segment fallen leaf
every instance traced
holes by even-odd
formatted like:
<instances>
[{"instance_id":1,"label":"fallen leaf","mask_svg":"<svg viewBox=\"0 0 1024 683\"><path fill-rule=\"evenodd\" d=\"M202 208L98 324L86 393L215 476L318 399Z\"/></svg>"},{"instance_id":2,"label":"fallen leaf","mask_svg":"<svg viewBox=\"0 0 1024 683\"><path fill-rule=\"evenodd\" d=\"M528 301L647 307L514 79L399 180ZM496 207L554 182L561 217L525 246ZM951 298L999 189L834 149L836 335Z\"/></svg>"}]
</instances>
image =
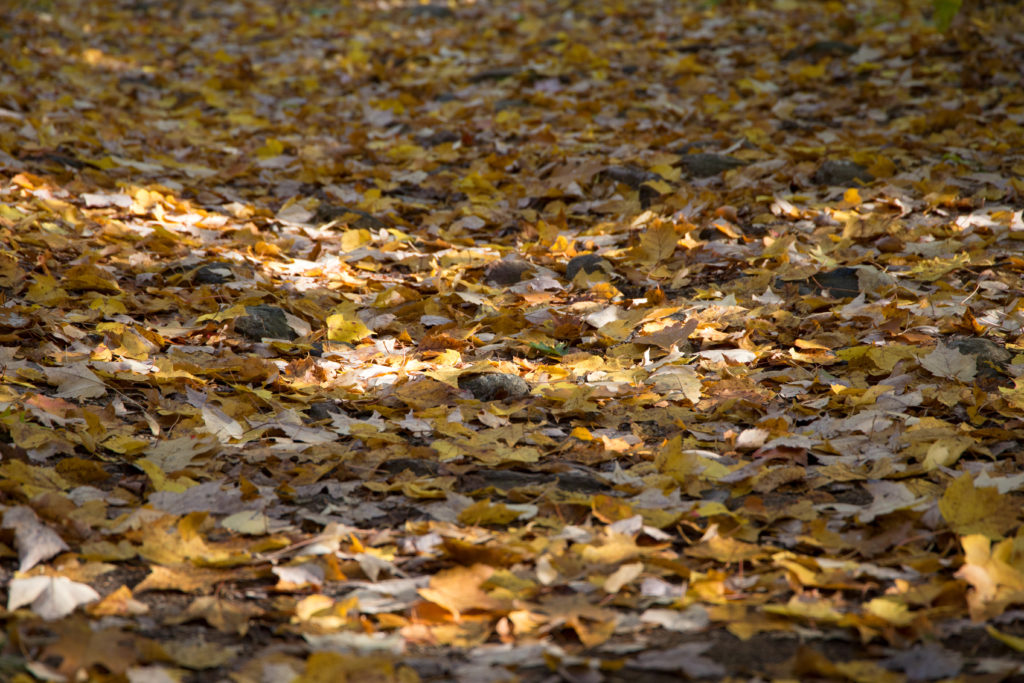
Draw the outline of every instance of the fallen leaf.
<instances>
[{"instance_id":1,"label":"fallen leaf","mask_svg":"<svg viewBox=\"0 0 1024 683\"><path fill-rule=\"evenodd\" d=\"M921 365L935 376L967 383L972 381L977 373L977 363L975 357L961 353L956 348L938 345L931 353L921 358Z\"/></svg>"},{"instance_id":2,"label":"fallen leaf","mask_svg":"<svg viewBox=\"0 0 1024 683\"><path fill-rule=\"evenodd\" d=\"M59 535L40 521L32 509L24 506L14 506L6 510L3 515L3 528L15 529L15 545L18 550L20 562L19 571L24 572L42 561L50 559L62 551L69 550L68 546Z\"/></svg>"},{"instance_id":3,"label":"fallen leaf","mask_svg":"<svg viewBox=\"0 0 1024 683\"><path fill-rule=\"evenodd\" d=\"M98 600L101 596L89 585L75 582L61 576L45 576L14 578L9 582L8 610L14 610L27 605L41 618L50 621L62 618L70 614L79 606Z\"/></svg>"}]
</instances>

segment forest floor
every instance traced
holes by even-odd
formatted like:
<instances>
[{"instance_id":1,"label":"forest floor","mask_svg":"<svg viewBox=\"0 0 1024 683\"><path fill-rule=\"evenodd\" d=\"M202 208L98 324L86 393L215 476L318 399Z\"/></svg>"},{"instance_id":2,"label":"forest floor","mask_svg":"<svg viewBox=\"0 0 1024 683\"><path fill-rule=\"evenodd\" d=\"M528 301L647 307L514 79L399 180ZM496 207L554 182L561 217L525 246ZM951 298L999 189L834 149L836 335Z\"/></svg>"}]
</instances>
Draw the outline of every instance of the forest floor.
<instances>
[{"instance_id":1,"label":"forest floor","mask_svg":"<svg viewBox=\"0 0 1024 683\"><path fill-rule=\"evenodd\" d=\"M1024 680L1024 21L1015 2L972 3L950 18L924 0L827 2L521 1L468 2L35 0L0 7L0 585L0 680L286 682L804 680L883 682Z\"/></svg>"}]
</instances>

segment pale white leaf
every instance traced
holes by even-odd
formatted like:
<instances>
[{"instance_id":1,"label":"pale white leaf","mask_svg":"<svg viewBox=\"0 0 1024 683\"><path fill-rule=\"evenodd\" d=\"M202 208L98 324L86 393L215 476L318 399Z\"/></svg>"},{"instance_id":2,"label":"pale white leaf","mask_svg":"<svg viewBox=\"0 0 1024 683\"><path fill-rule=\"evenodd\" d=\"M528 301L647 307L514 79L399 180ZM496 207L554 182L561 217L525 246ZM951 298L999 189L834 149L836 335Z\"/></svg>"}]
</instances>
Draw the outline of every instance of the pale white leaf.
<instances>
[{"instance_id":1,"label":"pale white leaf","mask_svg":"<svg viewBox=\"0 0 1024 683\"><path fill-rule=\"evenodd\" d=\"M545 276L541 276L520 282L510 287L509 290L516 293L526 293L543 291L548 290L561 290L565 288L559 281L552 277Z\"/></svg>"},{"instance_id":2,"label":"pale white leaf","mask_svg":"<svg viewBox=\"0 0 1024 683\"><path fill-rule=\"evenodd\" d=\"M714 350L707 350L698 352L698 355L712 362L721 363L728 363L739 364L753 362L756 358L756 354L750 351L742 349L716 349Z\"/></svg>"},{"instance_id":3,"label":"pale white leaf","mask_svg":"<svg viewBox=\"0 0 1024 683\"><path fill-rule=\"evenodd\" d=\"M666 598L681 598L686 592L687 583L681 586L675 585L658 577L649 577L642 579L640 592L644 597L661 599Z\"/></svg>"},{"instance_id":4,"label":"pale white leaf","mask_svg":"<svg viewBox=\"0 0 1024 683\"><path fill-rule=\"evenodd\" d=\"M319 634L308 633L303 635L304 639L310 644L315 651L329 651L345 653L356 653L363 654L379 652L387 653L397 657L402 655L405 650L405 641L399 632L389 634L381 632L373 633L364 633L348 631L342 631L333 633ZM294 676L287 681L294 680Z\"/></svg>"},{"instance_id":5,"label":"pale white leaf","mask_svg":"<svg viewBox=\"0 0 1024 683\"><path fill-rule=\"evenodd\" d=\"M477 419L483 424L488 427L495 428L510 425L511 421L509 418L496 415L487 411L482 411L477 415Z\"/></svg>"},{"instance_id":6,"label":"pale white leaf","mask_svg":"<svg viewBox=\"0 0 1024 683\"><path fill-rule=\"evenodd\" d=\"M760 428L749 428L741 431L736 440L735 444L735 448L740 451L747 450L754 450L764 445L770 435L770 431Z\"/></svg>"},{"instance_id":7,"label":"pale white leaf","mask_svg":"<svg viewBox=\"0 0 1024 683\"><path fill-rule=\"evenodd\" d=\"M430 327L440 325L444 325L453 322L451 319L444 316L432 315L424 315L420 317L420 323L427 327Z\"/></svg>"},{"instance_id":8,"label":"pale white leaf","mask_svg":"<svg viewBox=\"0 0 1024 683\"><path fill-rule=\"evenodd\" d=\"M414 416L411 409L404 418L398 422L399 426L415 434L420 435L431 434L434 430L432 422Z\"/></svg>"},{"instance_id":9,"label":"pale white leaf","mask_svg":"<svg viewBox=\"0 0 1024 683\"><path fill-rule=\"evenodd\" d=\"M310 223L314 216L313 212L307 209L298 203L293 203L281 209L277 214L277 218L282 221L295 224L306 224Z\"/></svg>"},{"instance_id":10,"label":"pale white leaf","mask_svg":"<svg viewBox=\"0 0 1024 683\"><path fill-rule=\"evenodd\" d=\"M871 522L877 517L896 511L915 507L928 499L916 496L905 484L891 481L869 481L864 483L864 488L873 496L874 500L869 506L861 508L856 515L861 524L867 524Z\"/></svg>"},{"instance_id":11,"label":"pale white leaf","mask_svg":"<svg viewBox=\"0 0 1024 683\"><path fill-rule=\"evenodd\" d=\"M539 510L538 506L530 503L524 503L520 504L506 504L507 508L520 513L516 520L520 521L526 521L533 518L538 514Z\"/></svg>"},{"instance_id":12,"label":"pale white leaf","mask_svg":"<svg viewBox=\"0 0 1024 683\"><path fill-rule=\"evenodd\" d=\"M145 449L146 459L154 463L166 473L171 474L185 469L190 466L195 458L219 448L219 444L210 437L183 436L178 438L156 441Z\"/></svg>"},{"instance_id":13,"label":"pale white leaf","mask_svg":"<svg viewBox=\"0 0 1024 683\"><path fill-rule=\"evenodd\" d=\"M558 573L552 563L549 555L544 555L536 562L536 569L537 577L540 583L545 586L551 585L558 578Z\"/></svg>"},{"instance_id":14,"label":"pale white leaf","mask_svg":"<svg viewBox=\"0 0 1024 683\"><path fill-rule=\"evenodd\" d=\"M775 293L770 286L766 288L764 293L760 295L753 295L752 299L757 302L766 305L777 305L783 303L784 299Z\"/></svg>"},{"instance_id":15,"label":"pale white leaf","mask_svg":"<svg viewBox=\"0 0 1024 683\"><path fill-rule=\"evenodd\" d=\"M224 528L247 535L264 535L269 533L270 525L270 519L264 514L257 510L244 510L233 514L223 519L220 523Z\"/></svg>"},{"instance_id":16,"label":"pale white leaf","mask_svg":"<svg viewBox=\"0 0 1024 683\"><path fill-rule=\"evenodd\" d=\"M604 590L609 593L617 593L620 589L634 580L644 571L644 566L642 562L621 565L612 575L608 576L604 583Z\"/></svg>"},{"instance_id":17,"label":"pale white leaf","mask_svg":"<svg viewBox=\"0 0 1024 683\"><path fill-rule=\"evenodd\" d=\"M106 394L106 388L102 380L83 363L77 363L70 366L49 368L44 369L48 383L56 385L58 389L56 396L63 398L84 399L100 398Z\"/></svg>"},{"instance_id":18,"label":"pale white leaf","mask_svg":"<svg viewBox=\"0 0 1024 683\"><path fill-rule=\"evenodd\" d=\"M966 383L973 380L977 372L977 359L971 355L966 355L954 348L939 344L931 353L921 359L921 365L934 375L942 378L951 379Z\"/></svg>"},{"instance_id":19,"label":"pale white leaf","mask_svg":"<svg viewBox=\"0 0 1024 683\"><path fill-rule=\"evenodd\" d=\"M233 439L241 438L244 430L241 424L229 416L216 406L205 403L202 407L202 413L205 424L210 433L217 437L222 443L226 443Z\"/></svg>"},{"instance_id":20,"label":"pale white leaf","mask_svg":"<svg viewBox=\"0 0 1024 683\"><path fill-rule=\"evenodd\" d=\"M132 667L126 671L128 683L181 683L181 677L170 670L160 666Z\"/></svg>"},{"instance_id":21,"label":"pale white leaf","mask_svg":"<svg viewBox=\"0 0 1024 683\"><path fill-rule=\"evenodd\" d=\"M132 205L132 199L130 195L123 193L83 193L81 196L88 208L104 208L112 206L122 208L130 208Z\"/></svg>"},{"instance_id":22,"label":"pale white leaf","mask_svg":"<svg viewBox=\"0 0 1024 683\"><path fill-rule=\"evenodd\" d=\"M279 428L292 440L309 444L317 444L333 442L337 440L336 433L320 427L315 427L298 424L300 425L285 423L276 423L273 425Z\"/></svg>"},{"instance_id":23,"label":"pale white leaf","mask_svg":"<svg viewBox=\"0 0 1024 683\"><path fill-rule=\"evenodd\" d=\"M280 586L286 586L293 589L308 587L312 587L318 590L324 583L324 572L322 568L312 563L307 563L302 565L273 567L272 571L278 578Z\"/></svg>"},{"instance_id":24,"label":"pale white leaf","mask_svg":"<svg viewBox=\"0 0 1024 683\"><path fill-rule=\"evenodd\" d=\"M983 471L975 480L974 484L976 488L984 488L982 487L996 488L1000 494L1004 494L1024 488L1024 472L1019 473L1007 476L993 477L987 471Z\"/></svg>"},{"instance_id":25,"label":"pale white leaf","mask_svg":"<svg viewBox=\"0 0 1024 683\"><path fill-rule=\"evenodd\" d=\"M20 562L19 571L26 571L42 561L50 559L61 552L70 549L57 533L40 521L33 510L25 506L17 506L9 509L4 513L3 527L14 529L15 535L15 545L18 551Z\"/></svg>"},{"instance_id":26,"label":"pale white leaf","mask_svg":"<svg viewBox=\"0 0 1024 683\"><path fill-rule=\"evenodd\" d=\"M668 630L680 632L695 632L702 631L710 625L710 619L706 610L701 605L692 605L683 610L660 608L652 608L644 611L639 618L643 622L657 625Z\"/></svg>"},{"instance_id":27,"label":"pale white leaf","mask_svg":"<svg viewBox=\"0 0 1024 683\"><path fill-rule=\"evenodd\" d=\"M611 305L599 311L587 315L583 318L587 323L596 328L599 328L609 323L619 319L624 315L624 311L617 306Z\"/></svg>"},{"instance_id":28,"label":"pale white leaf","mask_svg":"<svg viewBox=\"0 0 1024 683\"><path fill-rule=\"evenodd\" d=\"M357 424L364 425L374 428L378 432L383 431L387 427L386 422L375 410L371 417L363 420L351 418L346 415L338 413L331 413L332 427L336 433L343 434L349 434L352 426Z\"/></svg>"},{"instance_id":29,"label":"pale white leaf","mask_svg":"<svg viewBox=\"0 0 1024 683\"><path fill-rule=\"evenodd\" d=\"M857 268L858 287L861 293L877 293L890 287L894 286L896 282L892 275L868 265L862 265Z\"/></svg>"},{"instance_id":30,"label":"pale white leaf","mask_svg":"<svg viewBox=\"0 0 1024 683\"><path fill-rule=\"evenodd\" d=\"M382 572L387 572L393 575L405 575L393 563L383 558L367 553L357 553L355 558L361 570L371 582L376 582Z\"/></svg>"},{"instance_id":31,"label":"pale white leaf","mask_svg":"<svg viewBox=\"0 0 1024 683\"><path fill-rule=\"evenodd\" d=\"M78 606L98 600L100 596L95 590L86 584L74 582L63 576L35 576L33 577L12 579L9 585L9 596L7 609L11 611L27 605L39 616L46 620L53 620L61 618L73 612Z\"/></svg>"}]
</instances>

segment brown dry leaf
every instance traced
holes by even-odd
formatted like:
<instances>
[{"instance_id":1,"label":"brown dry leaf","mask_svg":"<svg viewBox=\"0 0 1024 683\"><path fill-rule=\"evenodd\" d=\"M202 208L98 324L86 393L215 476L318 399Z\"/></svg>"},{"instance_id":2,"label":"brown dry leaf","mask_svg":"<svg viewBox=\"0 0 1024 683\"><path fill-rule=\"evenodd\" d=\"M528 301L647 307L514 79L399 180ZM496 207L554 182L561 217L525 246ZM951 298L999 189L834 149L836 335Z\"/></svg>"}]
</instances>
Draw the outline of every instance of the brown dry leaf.
<instances>
[{"instance_id":1,"label":"brown dry leaf","mask_svg":"<svg viewBox=\"0 0 1024 683\"><path fill-rule=\"evenodd\" d=\"M169 590L184 592L210 593L216 586L226 582L250 580L265 576L268 572L260 569L252 568L230 569L214 569L183 565L173 566L151 565L149 575L134 588L134 592Z\"/></svg>"},{"instance_id":2,"label":"brown dry leaf","mask_svg":"<svg viewBox=\"0 0 1024 683\"><path fill-rule=\"evenodd\" d=\"M571 628L584 646L589 648L596 647L605 642L613 635L619 619L614 611L596 607L578 597L552 597L544 601L538 608L547 617L548 623L546 628L551 629L564 626Z\"/></svg>"},{"instance_id":3,"label":"brown dry leaf","mask_svg":"<svg viewBox=\"0 0 1024 683\"><path fill-rule=\"evenodd\" d=\"M674 253L678 239L678 235L672 225L666 222L660 222L645 229L641 238L640 247L643 254L644 263L653 264L669 259Z\"/></svg>"},{"instance_id":4,"label":"brown dry leaf","mask_svg":"<svg viewBox=\"0 0 1024 683\"><path fill-rule=\"evenodd\" d=\"M89 614L97 616L139 616L149 611L149 606L139 601L134 599L131 589L123 585L104 597L98 602L88 608Z\"/></svg>"},{"instance_id":5,"label":"brown dry leaf","mask_svg":"<svg viewBox=\"0 0 1024 683\"><path fill-rule=\"evenodd\" d=\"M191 639L179 641L165 641L160 643L160 648L173 663L191 670L199 670L216 669L235 659L239 653L239 646L225 646L221 644L198 639Z\"/></svg>"},{"instance_id":6,"label":"brown dry leaf","mask_svg":"<svg viewBox=\"0 0 1024 683\"><path fill-rule=\"evenodd\" d=\"M503 602L488 595L480 586L495 572L493 568L484 564L475 564L468 567L458 567L435 574L431 579L429 587L419 589L419 594L425 599L448 610L458 620L463 612L467 612L480 610L489 612L502 610L505 606Z\"/></svg>"},{"instance_id":7,"label":"brown dry leaf","mask_svg":"<svg viewBox=\"0 0 1024 683\"><path fill-rule=\"evenodd\" d=\"M61 660L56 670L72 679L96 664L102 665L108 671L122 674L137 661L136 646L136 635L113 628L94 631L86 620L78 618L61 622L54 629L58 637L56 641L45 648L43 652L46 657L53 657Z\"/></svg>"},{"instance_id":8,"label":"brown dry leaf","mask_svg":"<svg viewBox=\"0 0 1024 683\"><path fill-rule=\"evenodd\" d=\"M264 610L246 603L222 599L216 596L202 596L194 600L183 613L166 621L171 624L182 623L192 620L204 620L219 631L226 633L234 633L243 636L248 632L252 618L262 615Z\"/></svg>"}]
</instances>

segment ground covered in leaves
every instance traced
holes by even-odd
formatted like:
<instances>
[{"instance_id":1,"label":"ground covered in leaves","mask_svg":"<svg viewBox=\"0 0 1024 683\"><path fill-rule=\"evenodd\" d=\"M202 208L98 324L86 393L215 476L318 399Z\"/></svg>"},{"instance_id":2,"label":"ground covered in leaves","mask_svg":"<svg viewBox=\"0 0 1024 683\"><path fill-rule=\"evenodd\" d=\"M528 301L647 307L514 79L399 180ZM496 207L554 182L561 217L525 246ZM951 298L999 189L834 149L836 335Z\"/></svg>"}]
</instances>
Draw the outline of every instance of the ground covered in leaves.
<instances>
[{"instance_id":1,"label":"ground covered in leaves","mask_svg":"<svg viewBox=\"0 0 1024 683\"><path fill-rule=\"evenodd\" d=\"M990 1L962 9L944 34L929 2L589 2L529 0L439 4L290 1L37 0L0 9L0 575L4 588L0 678L15 681L584 681L783 678L856 681L1021 680L1024 643L1024 255L1024 41L1018 5Z\"/></svg>"}]
</instances>

